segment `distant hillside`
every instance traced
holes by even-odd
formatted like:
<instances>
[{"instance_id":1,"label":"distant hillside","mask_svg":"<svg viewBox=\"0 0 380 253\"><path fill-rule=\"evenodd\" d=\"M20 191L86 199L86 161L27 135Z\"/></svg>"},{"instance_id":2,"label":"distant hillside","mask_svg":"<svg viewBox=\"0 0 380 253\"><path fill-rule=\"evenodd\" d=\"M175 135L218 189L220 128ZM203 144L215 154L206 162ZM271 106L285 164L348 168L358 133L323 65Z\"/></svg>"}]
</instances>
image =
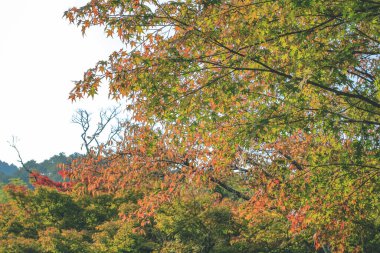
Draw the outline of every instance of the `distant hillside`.
<instances>
[{"instance_id":1,"label":"distant hillside","mask_svg":"<svg viewBox=\"0 0 380 253\"><path fill-rule=\"evenodd\" d=\"M17 172L18 170L18 168L13 164L9 165L8 163L1 161L0 162L0 173L10 176L8 175L11 175ZM1 178L1 174L0 175Z\"/></svg>"}]
</instances>

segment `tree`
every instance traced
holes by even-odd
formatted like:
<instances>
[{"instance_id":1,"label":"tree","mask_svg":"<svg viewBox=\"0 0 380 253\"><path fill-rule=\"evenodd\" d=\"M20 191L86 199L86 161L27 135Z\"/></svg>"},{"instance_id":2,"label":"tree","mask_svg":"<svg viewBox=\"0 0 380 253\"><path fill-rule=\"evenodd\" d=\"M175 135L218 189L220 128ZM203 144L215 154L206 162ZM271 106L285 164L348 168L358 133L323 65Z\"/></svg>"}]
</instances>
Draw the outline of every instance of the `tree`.
<instances>
[{"instance_id":1,"label":"tree","mask_svg":"<svg viewBox=\"0 0 380 253\"><path fill-rule=\"evenodd\" d=\"M379 2L363 0L335 1L301 1L295 0L273 1L114 1L93 0L83 7L70 9L64 14L70 21L82 27L83 34L93 25L104 25L107 36L117 35L128 47L112 54L108 61L100 61L85 73L82 80L77 82L70 95L72 101L86 95L94 96L103 79L108 81L110 94L113 98L126 100L134 120L125 125L125 134L116 151L104 151L95 159L91 157L73 165L77 168L71 171L72 179L82 183L86 191L119 193L138 186L145 194L138 214L143 219L154 215L159 205L169 201L184 188L202 185L221 192L224 197L233 199L238 206L237 211L254 225L263 214L285 217L289 223L289 230L294 236L306 232L317 248L329 251L358 250L365 247L352 238L358 223L375 216L379 209L380 113L379 52Z\"/></svg>"},{"instance_id":2,"label":"tree","mask_svg":"<svg viewBox=\"0 0 380 253\"><path fill-rule=\"evenodd\" d=\"M57 189L61 191L65 191L72 186L72 182L65 182L65 172L61 170L61 167L70 164L73 159L80 157L79 153L75 153L67 157L62 153L54 156L47 160L45 160L41 163L37 163L35 160L31 160L25 163L23 160L19 150L16 144L17 140L14 136L12 142L9 142L10 146L15 150L19 158L19 163L21 164L21 168L15 173L10 176L14 179L22 181L30 187L33 185L43 185L52 187ZM14 184L15 180L10 179L11 184Z\"/></svg>"},{"instance_id":3,"label":"tree","mask_svg":"<svg viewBox=\"0 0 380 253\"><path fill-rule=\"evenodd\" d=\"M311 251L313 246L310 242L288 242L286 235L286 223L277 220L267 227L267 232L282 230L283 237L267 238L249 228L244 218L235 216L227 203L220 199L220 195L205 188L186 189L172 202L161 206L150 223L142 227L138 223L139 219L127 220L121 220L118 216L119 212L134 212L138 207L137 202L143 197L137 190L126 195L122 198L118 198L110 194L97 196L79 195L68 192L62 192L43 186L39 186L34 190L10 184L6 189L10 201L0 206L0 252L137 252L211 252L215 253L230 252L300 252ZM215 205L217 199L219 204Z\"/></svg>"},{"instance_id":4,"label":"tree","mask_svg":"<svg viewBox=\"0 0 380 253\"><path fill-rule=\"evenodd\" d=\"M89 133L91 125L91 121L90 114L88 111L81 109L77 110L76 114L73 115L72 122L79 125L82 129L81 137L83 142L82 147L84 147L87 155L91 155L93 150L95 149L99 151L101 150L101 145L104 144L108 145L112 142L114 142L117 140L122 129L121 127L122 123L117 116L120 114L119 107L116 107L105 110L101 110L99 114L99 121L96 128L92 134ZM102 141L101 136L109 129L105 129L113 122L111 121L116 121L116 125L110 126L111 128L106 139Z\"/></svg>"},{"instance_id":5,"label":"tree","mask_svg":"<svg viewBox=\"0 0 380 253\"><path fill-rule=\"evenodd\" d=\"M8 185L6 191L10 197L7 203L0 205L0 252L96 252L96 248L90 249L92 241L91 237L95 230L96 226L117 216L117 211L118 205L116 200L111 204L112 197L106 196L95 197L90 199L87 196L80 198L50 188L38 186L35 190L30 190L24 186Z\"/></svg>"}]
</instances>

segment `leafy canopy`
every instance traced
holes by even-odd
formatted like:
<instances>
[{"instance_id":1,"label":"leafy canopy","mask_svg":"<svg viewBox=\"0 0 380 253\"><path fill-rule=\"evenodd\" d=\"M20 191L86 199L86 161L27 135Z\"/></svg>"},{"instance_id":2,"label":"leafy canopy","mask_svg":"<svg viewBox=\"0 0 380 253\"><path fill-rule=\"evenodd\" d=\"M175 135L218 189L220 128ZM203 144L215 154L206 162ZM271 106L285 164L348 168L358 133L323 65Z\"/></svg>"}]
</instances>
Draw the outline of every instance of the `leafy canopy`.
<instances>
[{"instance_id":1,"label":"leafy canopy","mask_svg":"<svg viewBox=\"0 0 380 253\"><path fill-rule=\"evenodd\" d=\"M133 116L131 121L125 124L124 139L111 148L105 148L97 158L90 157L74 164L69 176L78 183L76 190L95 194L109 192L120 194L137 186L145 196L139 203L141 209L135 213L145 223L156 214L159 206L172 200L184 189L198 185L205 186L232 200L231 206L239 216L245 217L253 227L269 216L287 218L291 234L309 233L308 240L313 240L317 248L323 247L333 251L357 250L360 244L354 237L356 224L370 217L375 217L379 209L380 106L379 59L379 2L366 0L330 1L300 1L292 0L270 1L219 1L94 0L82 7L69 9L65 14L68 19L82 28L83 33L92 26L103 25L107 36L118 36L128 47L111 54L108 60L99 62L85 73L82 80L77 82L70 95L72 100L95 95L102 81L107 81L111 98L125 100L128 104L127 108Z\"/></svg>"}]
</instances>

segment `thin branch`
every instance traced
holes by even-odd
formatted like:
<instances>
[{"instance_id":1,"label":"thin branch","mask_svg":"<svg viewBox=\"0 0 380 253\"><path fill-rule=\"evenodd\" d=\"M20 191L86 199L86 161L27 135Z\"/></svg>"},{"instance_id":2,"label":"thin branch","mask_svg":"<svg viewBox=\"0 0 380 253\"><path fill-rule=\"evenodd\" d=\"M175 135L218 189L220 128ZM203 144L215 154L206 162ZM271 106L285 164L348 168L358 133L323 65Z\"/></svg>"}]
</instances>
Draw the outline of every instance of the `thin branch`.
<instances>
[{"instance_id":1,"label":"thin branch","mask_svg":"<svg viewBox=\"0 0 380 253\"><path fill-rule=\"evenodd\" d=\"M20 165L21 163L23 169L29 174L33 173L31 172L33 171L24 164L26 163L24 163L20 153L19 150L16 145L17 140L18 139L14 136L13 135L11 143L9 140L8 142L10 146L11 147L15 150L17 154L19 159L18 162L20 162Z\"/></svg>"}]
</instances>

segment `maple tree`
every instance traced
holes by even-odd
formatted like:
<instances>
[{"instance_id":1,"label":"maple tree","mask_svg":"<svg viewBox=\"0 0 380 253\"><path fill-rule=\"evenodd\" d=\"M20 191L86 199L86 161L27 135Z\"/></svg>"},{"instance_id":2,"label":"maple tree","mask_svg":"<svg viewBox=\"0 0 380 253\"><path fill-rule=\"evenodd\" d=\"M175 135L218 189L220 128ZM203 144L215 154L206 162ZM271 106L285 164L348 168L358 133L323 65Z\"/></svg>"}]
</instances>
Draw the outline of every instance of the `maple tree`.
<instances>
[{"instance_id":1,"label":"maple tree","mask_svg":"<svg viewBox=\"0 0 380 253\"><path fill-rule=\"evenodd\" d=\"M68 10L64 16L82 28L84 34L91 26L102 25L107 36L117 36L127 47L112 53L108 60L100 61L85 73L82 80L77 82L70 95L72 100L95 95L102 82L108 83L111 98L125 100L132 120L123 123L123 139L114 146L103 145L93 155L79 158L62 173L72 181L69 193L78 196L94 196L111 195L122 197L132 191L138 191L140 196L132 206L120 207L121 225L130 232L115 232L114 222L103 226L107 233L99 234L98 245L115 242L133 252L132 242L144 241L140 234L150 234L155 226L166 239L160 250L168 250L206 252L241 243L260 244L263 250L287 248L286 243L292 245L292 252L303 252L311 245L322 252L364 251L371 248L378 232L379 196L380 127L379 38L379 2L366 0L330 1L302 1L294 0L272 1L219 0L185 1L127 0L93 0L84 6ZM223 221L212 223L214 213L197 207L188 195L196 188ZM209 227L215 228L231 221L231 225L221 234L210 233ZM199 231L185 231L190 224L200 227ZM244 225L244 229L235 232L235 221ZM174 218L165 217L165 213L177 214ZM189 219L188 212L193 212L193 220ZM305 240L306 246L296 248Z\"/></svg>"},{"instance_id":2,"label":"maple tree","mask_svg":"<svg viewBox=\"0 0 380 253\"><path fill-rule=\"evenodd\" d=\"M133 115L132 122L125 124L125 134L117 149L106 150L96 159L81 160L71 172L72 179L82 183L81 191L98 192L121 192L134 186L145 190L145 196L139 203L141 209L136 215L143 220L155 215L156 209L163 203L170 201L184 188L194 185L206 185L212 189L218 187L231 198L235 199L236 212L254 223L260 221L264 214L286 217L290 223L289 231L294 234L311 231L315 246L330 251L342 251L348 247L360 251L360 245L350 242L357 221L371 217L378 212L380 124L379 43L379 2L365 0L335 1L222 1L147 1L94 0L82 7L69 9L65 14L68 19L82 28L83 33L92 26L103 25L107 36L116 36L128 46L111 54L108 60L99 62L85 73L82 80L77 82L70 95L71 100L95 95L102 81L108 82L110 95L115 99L124 99Z\"/></svg>"}]
</instances>

